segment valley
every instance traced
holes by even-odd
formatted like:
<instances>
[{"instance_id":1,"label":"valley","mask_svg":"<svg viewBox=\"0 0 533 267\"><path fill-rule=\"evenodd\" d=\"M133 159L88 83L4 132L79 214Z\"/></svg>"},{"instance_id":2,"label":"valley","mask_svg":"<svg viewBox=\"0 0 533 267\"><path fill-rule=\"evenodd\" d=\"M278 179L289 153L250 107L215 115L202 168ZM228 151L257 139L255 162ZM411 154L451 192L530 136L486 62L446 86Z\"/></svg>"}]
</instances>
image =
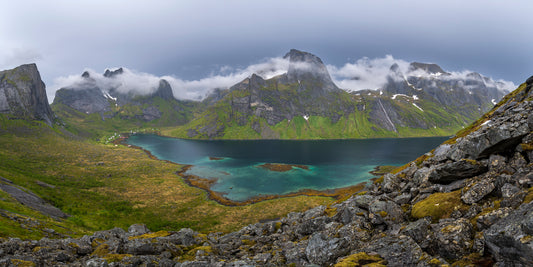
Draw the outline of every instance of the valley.
<instances>
[{"instance_id":1,"label":"valley","mask_svg":"<svg viewBox=\"0 0 533 267\"><path fill-rule=\"evenodd\" d=\"M530 117L533 77L507 95L496 87L487 86L489 79L479 76L459 82L436 78L446 74L437 65L413 63L411 72L423 71L431 76L404 76L392 65L390 75L401 77L380 90L348 92L335 86L319 57L293 49L288 54L289 72L269 79L253 76L228 89L215 91L203 101L178 100L164 79L148 96L122 92L119 87L102 88L87 74L82 74L83 86L60 89L51 108L43 95L44 87L35 63L0 72L0 126L0 256L5 264L110 264L127 265L137 263L178 264L182 266L219 264L282 265L342 265L356 262L409 265L468 264L526 264L531 262L530 216L531 196L531 149L533 121ZM324 190L313 190L248 199L237 205L223 197L213 197L212 182L192 172L194 167L174 163L152 151L148 153L135 147L115 143L125 133L151 133L186 138L188 142L229 142L215 139L233 139L235 143L248 139L279 139L275 140L250 140L246 142L310 142L299 139L335 139L340 144L348 138L367 138L359 141L371 145L357 154L369 160L368 151L377 151L376 137L442 136L459 129L453 137L407 164L384 172L381 177L365 184ZM277 160L256 160L251 169L276 174L315 171L314 162L281 162ZM205 154L202 159L218 165L233 158L223 154ZM102 79L119 77L123 70L105 71ZM323 157L342 162L338 149ZM394 155L396 151L387 143L382 151ZM375 163L360 172L367 173L379 165ZM300 63L310 63L311 67L300 68ZM502 231L506 227L512 228L512 232Z\"/></svg>"}]
</instances>

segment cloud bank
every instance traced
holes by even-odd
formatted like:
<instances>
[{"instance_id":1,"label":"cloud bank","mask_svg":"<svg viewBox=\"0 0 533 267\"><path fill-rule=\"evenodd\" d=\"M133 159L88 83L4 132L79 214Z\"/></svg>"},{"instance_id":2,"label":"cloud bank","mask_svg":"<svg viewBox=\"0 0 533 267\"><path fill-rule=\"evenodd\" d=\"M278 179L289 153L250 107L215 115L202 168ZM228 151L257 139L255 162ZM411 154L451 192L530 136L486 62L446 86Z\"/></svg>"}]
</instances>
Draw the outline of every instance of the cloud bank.
<instances>
[{"instance_id":1,"label":"cloud bank","mask_svg":"<svg viewBox=\"0 0 533 267\"><path fill-rule=\"evenodd\" d=\"M327 66L332 78L339 88L349 91L355 91L367 89L376 90L381 88L387 83L387 78L391 72L391 67L394 63L398 65L398 71L405 75L402 77L394 76L391 78L404 79L410 76L433 78L437 78L443 80L470 80L479 79L482 77L472 74L475 72L469 70L457 71L446 71L451 75L435 75L422 70L409 70L410 63L404 60L396 59L391 55L384 56L386 57L370 59L365 57L353 63L346 63L343 67L338 67L331 65ZM495 81L490 78L484 80L486 85L492 87L496 87L501 90L513 91L517 86L513 82L502 80Z\"/></svg>"},{"instance_id":2,"label":"cloud bank","mask_svg":"<svg viewBox=\"0 0 533 267\"><path fill-rule=\"evenodd\" d=\"M158 76L125 68L121 75L117 75L112 78L106 78L102 74L90 69L86 69L93 82L89 83L79 75L72 75L56 78L53 85L53 89L66 88L84 88L95 85L106 91L113 88L122 93L130 93L145 95L152 93L158 88L160 79L166 79L172 87L175 98L185 100L203 100L212 90L217 88L226 89L250 76L254 73L266 79L286 73L289 68L289 60L279 57L266 59L260 63L251 65L245 68L238 69L227 66L221 67L218 71L205 78L194 80L184 80L170 75ZM431 74L421 70L409 71L409 62L399 59L395 59L391 54L384 57L371 59L367 58L362 58L352 63L347 63L341 67L328 65L327 68L333 80L338 87L347 91L356 91L366 89L376 90L381 88L385 85L390 74L392 64L398 64L398 70L405 76L393 77L399 80L411 76L435 78L436 74ZM471 71L466 70L458 72L447 72L451 75L439 75L438 79L463 80L482 78L480 76L472 75ZM501 80L495 81L489 78L484 80L486 86L493 86L503 90L514 90L517 86L512 82ZM307 70L312 66L301 62L292 67Z\"/></svg>"},{"instance_id":3,"label":"cloud bank","mask_svg":"<svg viewBox=\"0 0 533 267\"><path fill-rule=\"evenodd\" d=\"M221 88L226 89L250 76L255 73L266 79L285 73L289 65L289 61L280 57L267 59L263 62L251 65L243 69L237 69L227 66L221 67L217 74L213 74L208 77L196 80L184 80L170 75L158 76L125 68L123 74L114 76L113 78L106 78L102 74L90 69L84 70L89 73L91 78L94 82L89 83L80 75L72 75L59 77L54 80L52 87L56 90L62 88L85 88L95 85L106 91L112 88L116 88L120 93L127 93L131 92L135 94L146 95L154 92L159 85L160 78L168 81L172 87L175 98L185 100L200 100L207 96L210 91L216 88Z\"/></svg>"}]
</instances>

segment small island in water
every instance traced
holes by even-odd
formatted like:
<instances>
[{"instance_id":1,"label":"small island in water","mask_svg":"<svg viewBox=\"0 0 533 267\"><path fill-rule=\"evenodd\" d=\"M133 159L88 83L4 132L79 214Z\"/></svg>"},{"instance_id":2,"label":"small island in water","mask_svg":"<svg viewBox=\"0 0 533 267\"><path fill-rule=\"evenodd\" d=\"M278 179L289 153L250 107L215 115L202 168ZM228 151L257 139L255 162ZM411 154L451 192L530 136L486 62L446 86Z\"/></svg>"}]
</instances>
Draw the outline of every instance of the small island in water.
<instances>
[{"instance_id":1,"label":"small island in water","mask_svg":"<svg viewBox=\"0 0 533 267\"><path fill-rule=\"evenodd\" d=\"M305 170L309 170L309 166L305 165L294 164L274 163L267 163L259 165L257 167L266 169L271 171L282 172L286 172L294 169L295 168L303 169Z\"/></svg>"}]
</instances>

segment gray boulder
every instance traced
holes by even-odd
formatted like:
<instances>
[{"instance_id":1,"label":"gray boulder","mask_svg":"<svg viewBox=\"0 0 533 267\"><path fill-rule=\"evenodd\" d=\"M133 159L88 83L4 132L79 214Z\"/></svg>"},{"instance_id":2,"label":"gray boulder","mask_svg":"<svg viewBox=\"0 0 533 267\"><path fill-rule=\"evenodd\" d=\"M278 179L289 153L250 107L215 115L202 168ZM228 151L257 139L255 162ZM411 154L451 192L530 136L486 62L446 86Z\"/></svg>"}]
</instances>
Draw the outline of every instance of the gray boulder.
<instances>
[{"instance_id":1,"label":"gray boulder","mask_svg":"<svg viewBox=\"0 0 533 267\"><path fill-rule=\"evenodd\" d=\"M388 266L411 266L424 265L422 262L425 256L429 256L408 236L402 235L397 236L388 236L371 241L362 250L368 253L377 253L388 262Z\"/></svg>"},{"instance_id":2,"label":"gray boulder","mask_svg":"<svg viewBox=\"0 0 533 267\"><path fill-rule=\"evenodd\" d=\"M312 235L306 248L305 253L309 262L320 265L327 265L333 263L338 258L344 255L348 252L348 247L346 239L336 238L329 238L321 233L317 233Z\"/></svg>"},{"instance_id":3,"label":"gray boulder","mask_svg":"<svg viewBox=\"0 0 533 267\"><path fill-rule=\"evenodd\" d=\"M460 259L461 257L472 253L472 249L474 244L474 231L471 223L467 219L461 218L459 219L441 219L438 224L432 225L433 235L433 244L435 252L442 257L449 259Z\"/></svg>"},{"instance_id":4,"label":"gray boulder","mask_svg":"<svg viewBox=\"0 0 533 267\"><path fill-rule=\"evenodd\" d=\"M467 190L462 191L462 194L461 199L464 203L468 204L472 204L475 203L479 201L489 194L495 189L495 185L493 180L491 179L485 179L476 183L470 188Z\"/></svg>"},{"instance_id":5,"label":"gray boulder","mask_svg":"<svg viewBox=\"0 0 533 267\"><path fill-rule=\"evenodd\" d=\"M514 266L533 266L533 203L529 203L521 206L516 210L490 227L489 229L484 231L485 238L487 247L490 252L501 265Z\"/></svg>"},{"instance_id":6,"label":"gray boulder","mask_svg":"<svg viewBox=\"0 0 533 267\"><path fill-rule=\"evenodd\" d=\"M428 175L428 180L433 183L440 183L445 184L450 183L454 181L472 177L478 175L487 171L488 167L483 163L479 161L469 160L462 159L456 162L454 162L436 166L434 170Z\"/></svg>"}]
</instances>

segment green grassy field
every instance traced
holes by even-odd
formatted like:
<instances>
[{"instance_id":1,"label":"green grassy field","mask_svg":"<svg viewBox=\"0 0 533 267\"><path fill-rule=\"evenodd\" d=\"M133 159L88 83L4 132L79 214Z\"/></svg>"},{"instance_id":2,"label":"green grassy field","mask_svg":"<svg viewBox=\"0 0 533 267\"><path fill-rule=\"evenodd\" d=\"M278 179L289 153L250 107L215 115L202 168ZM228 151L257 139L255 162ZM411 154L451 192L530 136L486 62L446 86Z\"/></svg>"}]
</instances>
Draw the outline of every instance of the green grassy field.
<instances>
[{"instance_id":1,"label":"green grassy field","mask_svg":"<svg viewBox=\"0 0 533 267\"><path fill-rule=\"evenodd\" d=\"M0 119L0 176L9 179L17 185L32 191L71 216L65 220L53 220L20 204L8 195L0 191L0 237L39 238L45 236L51 236L48 229L52 229L56 232L73 236L78 236L89 232L117 227L126 228L133 223L144 223L152 230L176 230L183 227L189 227L202 232L235 230L243 226L264 219L271 219L283 216L290 212L304 210L318 205L333 203L333 198L303 196L270 200L251 205L235 207L224 206L208 199L205 191L186 185L176 173L183 166L152 159L144 151L120 145L107 144L77 137L58 126L51 128L40 122L29 122L21 120L11 120L1 114ZM37 181L52 185L53 188L40 186ZM25 223L32 220L37 223Z\"/></svg>"}]
</instances>

